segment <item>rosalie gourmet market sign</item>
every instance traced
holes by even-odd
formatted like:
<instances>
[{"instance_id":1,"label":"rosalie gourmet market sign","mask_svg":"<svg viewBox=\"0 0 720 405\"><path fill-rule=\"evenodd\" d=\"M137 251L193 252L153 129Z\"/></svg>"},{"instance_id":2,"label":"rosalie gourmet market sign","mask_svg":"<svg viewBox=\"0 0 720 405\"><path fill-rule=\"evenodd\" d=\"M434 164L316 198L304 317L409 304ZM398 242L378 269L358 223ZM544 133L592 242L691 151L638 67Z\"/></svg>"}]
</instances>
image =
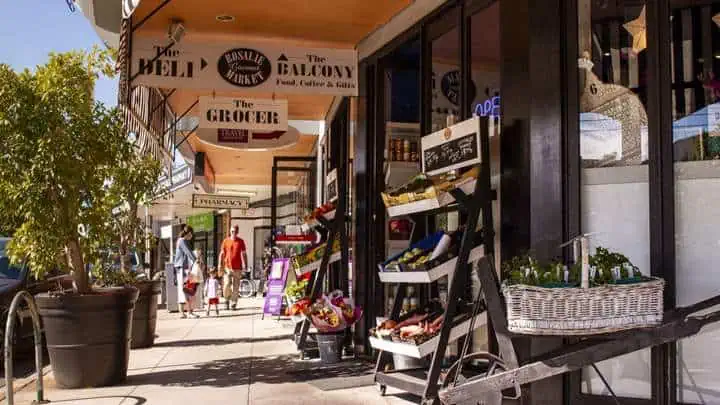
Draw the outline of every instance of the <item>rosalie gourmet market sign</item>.
<instances>
[{"instance_id":1,"label":"rosalie gourmet market sign","mask_svg":"<svg viewBox=\"0 0 720 405\"><path fill-rule=\"evenodd\" d=\"M200 116L199 128L242 129L260 131L288 131L288 105L287 100L275 100L200 96L199 100Z\"/></svg>"},{"instance_id":2,"label":"rosalie gourmet market sign","mask_svg":"<svg viewBox=\"0 0 720 405\"><path fill-rule=\"evenodd\" d=\"M358 96L358 68L357 51L348 49L303 48L278 45L244 43L240 45L236 44L181 42L162 53L167 44L165 39L133 38L132 45L131 77L134 85L146 85L151 87L257 91L287 93L311 93L344 96Z\"/></svg>"}]
</instances>

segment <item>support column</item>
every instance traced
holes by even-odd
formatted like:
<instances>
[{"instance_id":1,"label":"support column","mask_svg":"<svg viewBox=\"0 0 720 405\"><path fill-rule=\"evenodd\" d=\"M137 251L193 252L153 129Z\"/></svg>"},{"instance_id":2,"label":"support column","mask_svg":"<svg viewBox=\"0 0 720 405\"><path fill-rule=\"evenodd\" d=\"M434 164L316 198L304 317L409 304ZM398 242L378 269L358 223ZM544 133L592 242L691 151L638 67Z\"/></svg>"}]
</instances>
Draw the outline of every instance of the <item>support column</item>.
<instances>
[{"instance_id":1,"label":"support column","mask_svg":"<svg viewBox=\"0 0 720 405\"><path fill-rule=\"evenodd\" d=\"M563 157L563 97L565 85L563 77L563 35L565 20L563 14L562 0L519 0L511 2L500 1L501 14L502 94L501 177L501 236L503 261L531 250L542 261L560 256L564 230ZM523 387L523 404L540 404L555 405L563 403L563 378L558 376ZM552 350L562 345L562 340L555 338L522 338L515 341L520 361Z\"/></svg>"}]
</instances>

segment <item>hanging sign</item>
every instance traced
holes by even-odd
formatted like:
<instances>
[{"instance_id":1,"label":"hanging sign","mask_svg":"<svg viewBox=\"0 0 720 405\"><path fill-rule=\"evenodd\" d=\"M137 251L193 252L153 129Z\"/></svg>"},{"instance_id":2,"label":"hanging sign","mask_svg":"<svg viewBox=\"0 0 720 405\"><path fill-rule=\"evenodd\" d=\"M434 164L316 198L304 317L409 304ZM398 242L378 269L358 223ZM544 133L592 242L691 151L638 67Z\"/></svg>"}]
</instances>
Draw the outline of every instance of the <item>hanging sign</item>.
<instances>
[{"instance_id":1,"label":"hanging sign","mask_svg":"<svg viewBox=\"0 0 720 405\"><path fill-rule=\"evenodd\" d=\"M278 44L256 43L194 43L185 41L167 49L167 38L134 38L132 42L131 59L131 75L134 79L132 84L164 88L234 90L291 93L324 94L342 96L358 96L358 64L357 51L349 49L302 48Z\"/></svg>"},{"instance_id":2,"label":"hanging sign","mask_svg":"<svg viewBox=\"0 0 720 405\"><path fill-rule=\"evenodd\" d=\"M338 198L337 168L329 172L326 178L327 194L327 202L335 202Z\"/></svg>"},{"instance_id":3,"label":"hanging sign","mask_svg":"<svg viewBox=\"0 0 720 405\"><path fill-rule=\"evenodd\" d=\"M285 287L289 266L289 259L284 258L282 259L273 259L269 276L268 277L267 291L265 299L263 313L271 315L280 315L281 313Z\"/></svg>"},{"instance_id":4,"label":"hanging sign","mask_svg":"<svg viewBox=\"0 0 720 405\"><path fill-rule=\"evenodd\" d=\"M290 126L286 131L275 131L269 132L251 131L246 129L210 128L201 128L196 131L198 138L203 142L222 147L234 149L257 150L271 150L291 146L295 144L299 141L300 134L294 127Z\"/></svg>"},{"instance_id":5,"label":"hanging sign","mask_svg":"<svg viewBox=\"0 0 720 405\"><path fill-rule=\"evenodd\" d=\"M200 117L199 128L238 129L245 129L259 131L288 131L288 105L287 100L255 99L247 98L216 97L202 96L199 99Z\"/></svg>"},{"instance_id":6,"label":"hanging sign","mask_svg":"<svg viewBox=\"0 0 720 405\"><path fill-rule=\"evenodd\" d=\"M480 162L480 119L475 117L421 138L422 148L422 159L423 171L428 175L434 175L476 164Z\"/></svg>"},{"instance_id":7,"label":"hanging sign","mask_svg":"<svg viewBox=\"0 0 720 405\"><path fill-rule=\"evenodd\" d=\"M207 194L193 194L192 199L192 207L195 208L229 209L249 209L249 198L247 197L225 195Z\"/></svg>"},{"instance_id":8,"label":"hanging sign","mask_svg":"<svg viewBox=\"0 0 720 405\"><path fill-rule=\"evenodd\" d=\"M187 217L187 225L191 226L195 232L210 232L214 230L214 215L211 213L205 213L201 214L195 215Z\"/></svg>"}]
</instances>

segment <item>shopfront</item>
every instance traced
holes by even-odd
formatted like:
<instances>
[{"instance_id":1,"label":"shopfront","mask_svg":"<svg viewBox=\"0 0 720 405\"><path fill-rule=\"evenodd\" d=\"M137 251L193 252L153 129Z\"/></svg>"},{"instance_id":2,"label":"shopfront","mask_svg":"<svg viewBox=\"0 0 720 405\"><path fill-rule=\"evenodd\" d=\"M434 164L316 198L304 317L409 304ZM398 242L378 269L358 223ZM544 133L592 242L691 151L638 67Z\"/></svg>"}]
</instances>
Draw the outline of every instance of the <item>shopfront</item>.
<instances>
[{"instance_id":1,"label":"shopfront","mask_svg":"<svg viewBox=\"0 0 720 405\"><path fill-rule=\"evenodd\" d=\"M394 251L381 193L420 172L413 145L425 135L443 128L449 115L461 121L474 116L488 117L491 127L492 184L498 195L493 205L498 263L530 249L540 258L571 257L560 245L580 233L589 233L592 247L602 246L623 252L644 274L665 278L665 309L688 305L719 294L720 274L713 264L720 262L716 222L720 216L712 201L720 188L720 135L720 83L715 77L720 71L720 1L608 1L471 0L444 3L408 23L404 30L386 26L359 44L361 81L360 96L351 115L354 155L354 292L366 309L365 324L356 327L356 342L369 354L365 331L387 312L388 302L395 293L376 280L377 266ZM695 338L640 351L597 364L599 369L623 404L720 404L720 362L714 354L720 338L719 328L710 326ZM529 403L572 404L615 403L598 373L589 368L566 378L546 379L523 392ZM413 241L435 230L453 231L463 220L463 212L450 211L419 220L413 216ZM516 344L521 357L534 356L569 343L559 338L527 338ZM495 347L482 327L473 336L474 348ZM399 33L378 46L383 29ZM440 295L444 286L440 285L418 294ZM477 280L470 280L468 295L478 290Z\"/></svg>"}]
</instances>

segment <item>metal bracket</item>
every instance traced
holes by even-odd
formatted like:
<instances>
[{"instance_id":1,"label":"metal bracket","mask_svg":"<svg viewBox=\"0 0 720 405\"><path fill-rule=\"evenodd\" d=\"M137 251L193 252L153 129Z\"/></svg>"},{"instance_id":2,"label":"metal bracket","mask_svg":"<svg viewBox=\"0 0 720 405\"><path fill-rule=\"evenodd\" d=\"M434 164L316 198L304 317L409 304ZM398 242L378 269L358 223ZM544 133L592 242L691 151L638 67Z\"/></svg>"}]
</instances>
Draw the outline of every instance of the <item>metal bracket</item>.
<instances>
[{"instance_id":1,"label":"metal bracket","mask_svg":"<svg viewBox=\"0 0 720 405\"><path fill-rule=\"evenodd\" d=\"M130 32L132 33L138 29L143 25L163 8L173 0L165 0L154 9L146 16L140 21L136 24L132 26ZM71 0L66 0L69 1Z\"/></svg>"}]
</instances>

